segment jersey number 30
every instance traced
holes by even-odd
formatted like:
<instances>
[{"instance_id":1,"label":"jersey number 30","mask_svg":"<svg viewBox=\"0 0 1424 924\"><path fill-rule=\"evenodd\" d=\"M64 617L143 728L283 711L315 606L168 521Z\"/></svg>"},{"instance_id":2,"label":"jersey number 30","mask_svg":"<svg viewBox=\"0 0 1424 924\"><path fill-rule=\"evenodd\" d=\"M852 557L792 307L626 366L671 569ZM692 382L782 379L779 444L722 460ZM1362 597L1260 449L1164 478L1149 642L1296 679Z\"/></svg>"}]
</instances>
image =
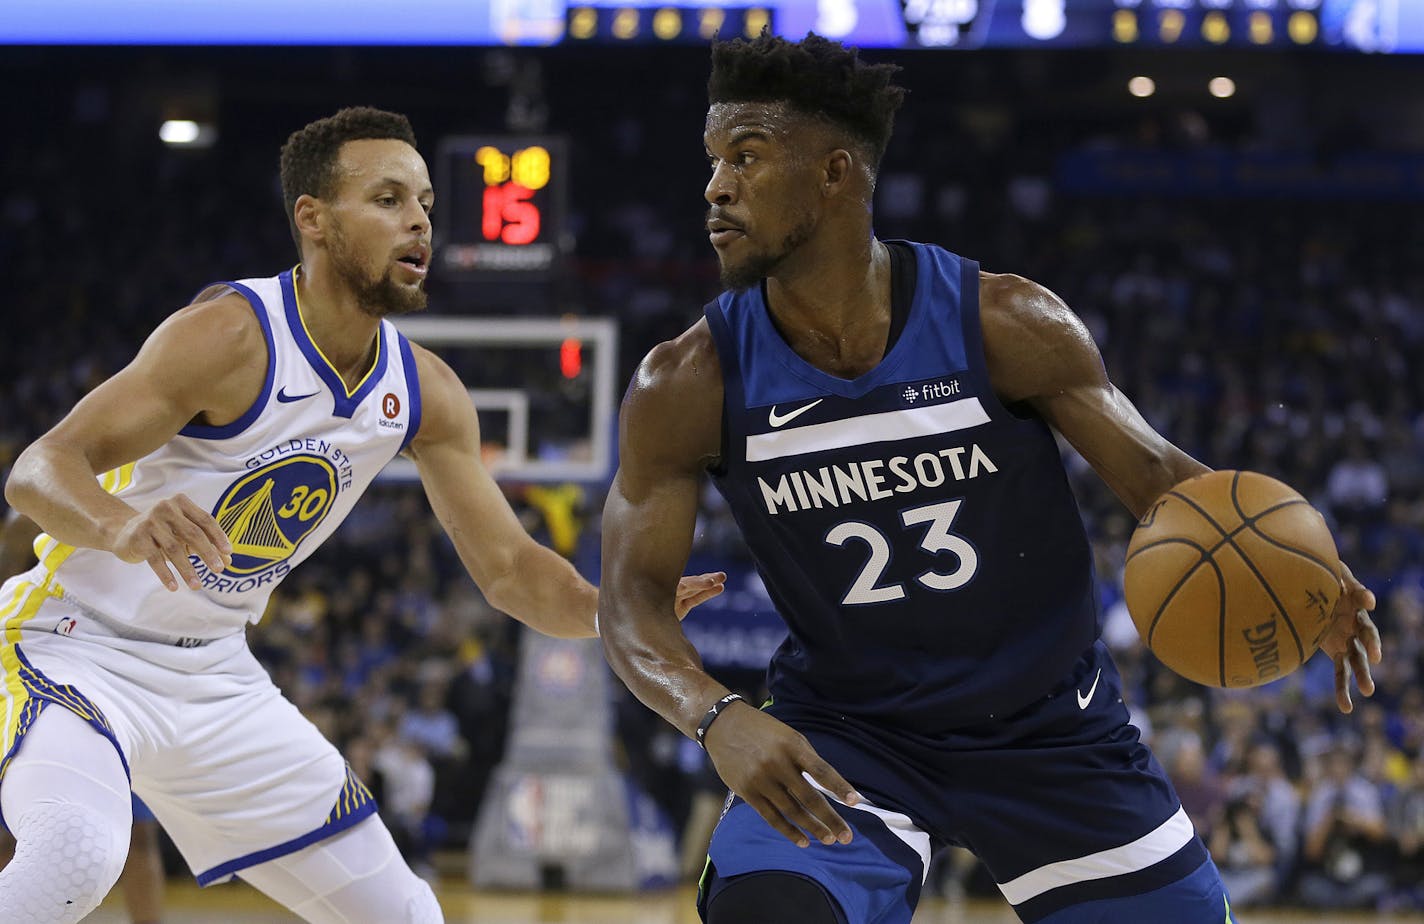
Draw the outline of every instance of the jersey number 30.
<instances>
[{"instance_id":1,"label":"jersey number 30","mask_svg":"<svg viewBox=\"0 0 1424 924\"><path fill-rule=\"evenodd\" d=\"M933 554L948 552L959 558L958 567L947 573L927 569L914 580L930 590L942 592L953 591L971 581L978 567L978 552L965 538L949 530L963 500L958 499L905 510L899 516L904 527L928 524L919 547ZM842 600L842 605L859 605L889 602L905 598L906 592L903 582L879 583L891 558L891 546L885 535L875 526L867 522L851 520L836 525L824 536L827 543L843 547L848 540L857 539L865 543L870 553L869 557Z\"/></svg>"}]
</instances>

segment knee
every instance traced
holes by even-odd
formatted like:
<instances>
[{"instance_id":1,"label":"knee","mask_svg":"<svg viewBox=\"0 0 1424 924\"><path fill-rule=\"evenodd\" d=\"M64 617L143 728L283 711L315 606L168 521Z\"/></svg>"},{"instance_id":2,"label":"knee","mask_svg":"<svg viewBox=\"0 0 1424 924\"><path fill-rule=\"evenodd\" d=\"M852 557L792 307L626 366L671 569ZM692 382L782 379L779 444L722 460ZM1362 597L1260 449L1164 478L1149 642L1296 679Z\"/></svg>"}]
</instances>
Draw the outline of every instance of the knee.
<instances>
[{"instance_id":1,"label":"knee","mask_svg":"<svg viewBox=\"0 0 1424 924\"><path fill-rule=\"evenodd\" d=\"M421 878L411 875L414 881L406 905L406 921L410 924L443 924L443 913L430 886Z\"/></svg>"},{"instance_id":2,"label":"knee","mask_svg":"<svg viewBox=\"0 0 1424 924\"><path fill-rule=\"evenodd\" d=\"M92 899L96 906L118 879L126 861L129 843L129 826L113 824L106 819L96 818L81 806L70 803L57 803L40 809L45 813L37 845L47 845L45 852L53 866L58 887ZM25 829L27 839L34 836L34 826L26 824Z\"/></svg>"},{"instance_id":3,"label":"knee","mask_svg":"<svg viewBox=\"0 0 1424 924\"><path fill-rule=\"evenodd\" d=\"M78 920L98 905L118 880L126 860L129 841L129 827L96 815L80 805L68 802L42 802L29 807L16 822L17 848L12 864L17 881L5 890L17 898L29 887L37 889L60 915L55 921ZM50 920L42 914L35 920Z\"/></svg>"}]
</instances>

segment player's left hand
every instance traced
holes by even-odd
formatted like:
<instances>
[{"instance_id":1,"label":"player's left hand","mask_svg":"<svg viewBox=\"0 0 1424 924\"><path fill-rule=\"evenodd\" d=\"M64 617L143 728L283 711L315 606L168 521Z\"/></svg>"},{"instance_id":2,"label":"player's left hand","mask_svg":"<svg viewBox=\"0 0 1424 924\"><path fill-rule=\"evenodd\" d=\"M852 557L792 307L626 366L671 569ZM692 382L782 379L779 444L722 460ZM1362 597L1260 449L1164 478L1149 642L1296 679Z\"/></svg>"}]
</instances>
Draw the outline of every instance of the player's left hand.
<instances>
[{"instance_id":1,"label":"player's left hand","mask_svg":"<svg viewBox=\"0 0 1424 924\"><path fill-rule=\"evenodd\" d=\"M1337 706L1345 715L1354 711L1350 690L1350 679L1353 674L1361 694L1368 697L1373 695L1375 688L1370 666L1381 661L1382 653L1379 633L1369 614L1376 606L1376 596L1355 578L1350 568L1341 561L1341 594L1336 606L1332 623L1321 640L1321 649L1334 660Z\"/></svg>"},{"instance_id":2,"label":"player's left hand","mask_svg":"<svg viewBox=\"0 0 1424 924\"><path fill-rule=\"evenodd\" d=\"M721 571L696 575L686 575L681 578L677 590L675 605L676 614L679 620L683 620L691 609L723 593L727 573Z\"/></svg>"}]
</instances>

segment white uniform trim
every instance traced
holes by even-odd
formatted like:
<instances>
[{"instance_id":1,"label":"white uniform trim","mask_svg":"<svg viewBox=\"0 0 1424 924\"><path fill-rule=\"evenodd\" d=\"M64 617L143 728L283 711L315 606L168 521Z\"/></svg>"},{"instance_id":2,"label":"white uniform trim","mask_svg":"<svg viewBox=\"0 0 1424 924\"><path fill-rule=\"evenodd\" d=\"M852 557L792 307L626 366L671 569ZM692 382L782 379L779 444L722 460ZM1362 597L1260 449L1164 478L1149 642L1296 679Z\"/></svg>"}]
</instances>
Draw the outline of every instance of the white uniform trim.
<instances>
[{"instance_id":1,"label":"white uniform trim","mask_svg":"<svg viewBox=\"0 0 1424 924\"><path fill-rule=\"evenodd\" d=\"M746 458L749 463L832 449L935 435L961 430L989 423L990 419L977 396L932 406L877 413L749 436L746 440Z\"/></svg>"},{"instance_id":2,"label":"white uniform trim","mask_svg":"<svg viewBox=\"0 0 1424 924\"><path fill-rule=\"evenodd\" d=\"M1031 871L998 886L1012 905L1018 905L1053 889L1080 882L1097 880L1139 871L1155 864L1173 855L1190 841L1194 834L1193 826L1184 809L1179 807L1177 812L1157 828L1137 840L1127 844L1078 858L1052 863Z\"/></svg>"},{"instance_id":3,"label":"white uniform trim","mask_svg":"<svg viewBox=\"0 0 1424 924\"><path fill-rule=\"evenodd\" d=\"M862 811L880 818L890 832L918 854L922 862L921 878L923 883L928 873L930 862L930 839L928 834L913 823L909 817L903 814L878 807L862 796L860 802L853 806L846 806L856 811ZM803 773L803 777L826 797L840 804L845 805L844 801L818 783L807 773Z\"/></svg>"}]
</instances>

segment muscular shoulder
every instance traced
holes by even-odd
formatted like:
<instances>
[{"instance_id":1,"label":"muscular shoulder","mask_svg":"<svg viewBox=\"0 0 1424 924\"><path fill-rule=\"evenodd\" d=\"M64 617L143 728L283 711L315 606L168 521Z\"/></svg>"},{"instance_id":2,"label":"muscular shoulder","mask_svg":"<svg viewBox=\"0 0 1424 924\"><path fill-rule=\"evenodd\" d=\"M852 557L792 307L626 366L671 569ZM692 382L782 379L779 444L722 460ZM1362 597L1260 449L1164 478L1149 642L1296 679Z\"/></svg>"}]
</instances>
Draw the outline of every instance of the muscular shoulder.
<instances>
[{"instance_id":1,"label":"muscular shoulder","mask_svg":"<svg viewBox=\"0 0 1424 924\"><path fill-rule=\"evenodd\" d=\"M696 393L710 390L720 394L722 383L720 363L709 327L704 317L676 338L659 344L648 353L640 364L628 394L647 392L654 397L663 395L685 397L688 392Z\"/></svg>"},{"instance_id":2,"label":"muscular shoulder","mask_svg":"<svg viewBox=\"0 0 1424 924\"><path fill-rule=\"evenodd\" d=\"M420 429L412 443L412 451L418 455L421 448L452 439L478 439L477 420L466 388L452 368L441 358L429 350L411 342L411 351L415 362L421 397L422 416Z\"/></svg>"},{"instance_id":3,"label":"muscular shoulder","mask_svg":"<svg viewBox=\"0 0 1424 924\"><path fill-rule=\"evenodd\" d=\"M722 371L711 332L705 319L700 320L677 338L658 344L642 360L624 398L621 436L625 444L636 449L673 453L684 459L706 463L720 454L722 394Z\"/></svg>"},{"instance_id":4,"label":"muscular shoulder","mask_svg":"<svg viewBox=\"0 0 1424 924\"><path fill-rule=\"evenodd\" d=\"M199 299L175 312L163 322L155 333L164 337L171 344L194 352L206 362L217 362L223 365L238 365L243 360L255 360L265 368L267 348L264 330L251 305L244 296L230 290L225 293Z\"/></svg>"},{"instance_id":5,"label":"muscular shoulder","mask_svg":"<svg viewBox=\"0 0 1424 924\"><path fill-rule=\"evenodd\" d=\"M446 362L430 350L411 341L410 346L422 392L422 401L430 392L430 396L438 398L446 396L452 391L464 392L464 387L458 376Z\"/></svg>"},{"instance_id":6,"label":"muscular shoulder","mask_svg":"<svg viewBox=\"0 0 1424 924\"><path fill-rule=\"evenodd\" d=\"M139 354L139 363L161 369L164 380L176 387L193 390L210 398L202 402L204 410L221 417L231 403L239 414L255 399L265 377L269 360L266 334L252 307L242 295L230 292L209 299L197 301L173 313L155 330Z\"/></svg>"},{"instance_id":7,"label":"muscular shoulder","mask_svg":"<svg viewBox=\"0 0 1424 924\"><path fill-rule=\"evenodd\" d=\"M980 273L980 313L983 342L991 382L1001 399L1010 403L1040 398L1083 382L1105 378L1100 355L1084 323L1055 293L1034 281L1012 274Z\"/></svg>"}]
</instances>

